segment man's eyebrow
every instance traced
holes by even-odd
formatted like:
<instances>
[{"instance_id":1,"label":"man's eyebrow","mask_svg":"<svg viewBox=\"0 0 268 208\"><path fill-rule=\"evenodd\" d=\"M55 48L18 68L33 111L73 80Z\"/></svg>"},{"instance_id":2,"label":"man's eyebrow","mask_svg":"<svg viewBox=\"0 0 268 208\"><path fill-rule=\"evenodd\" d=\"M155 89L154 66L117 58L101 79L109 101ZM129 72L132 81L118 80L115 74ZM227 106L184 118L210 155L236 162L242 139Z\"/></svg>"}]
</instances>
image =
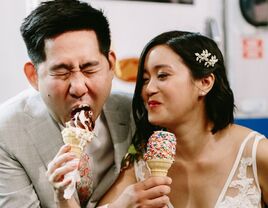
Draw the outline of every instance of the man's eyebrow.
<instances>
[{"instance_id":1,"label":"man's eyebrow","mask_svg":"<svg viewBox=\"0 0 268 208\"><path fill-rule=\"evenodd\" d=\"M74 67L70 64L60 63L61 64L56 64L53 66L51 68L52 71L60 69L68 69L69 70L73 68Z\"/></svg>"},{"instance_id":2,"label":"man's eyebrow","mask_svg":"<svg viewBox=\"0 0 268 208\"><path fill-rule=\"evenodd\" d=\"M97 61L90 61L92 62L87 62L80 65L78 66L82 69L84 69L84 68L98 65L100 63Z\"/></svg>"}]
</instances>

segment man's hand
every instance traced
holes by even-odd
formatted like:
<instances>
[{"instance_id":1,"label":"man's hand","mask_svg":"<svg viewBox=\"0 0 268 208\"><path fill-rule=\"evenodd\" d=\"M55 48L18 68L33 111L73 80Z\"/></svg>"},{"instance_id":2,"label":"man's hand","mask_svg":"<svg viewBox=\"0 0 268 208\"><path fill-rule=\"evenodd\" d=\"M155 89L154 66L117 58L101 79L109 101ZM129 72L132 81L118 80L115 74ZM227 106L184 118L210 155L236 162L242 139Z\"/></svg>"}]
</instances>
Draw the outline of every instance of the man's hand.
<instances>
[{"instance_id":1,"label":"man's hand","mask_svg":"<svg viewBox=\"0 0 268 208\"><path fill-rule=\"evenodd\" d=\"M60 149L56 156L54 158L48 165L48 169L46 173L47 178L50 183L54 187L55 193L55 199L56 201L60 201L65 200L63 197L64 191L66 188L71 182L71 180L64 177L65 175L66 174L76 169L78 166L79 161L74 154L70 152L71 147L68 145L63 145ZM70 163L66 163L70 161L73 161Z\"/></svg>"},{"instance_id":2,"label":"man's hand","mask_svg":"<svg viewBox=\"0 0 268 208\"><path fill-rule=\"evenodd\" d=\"M125 208L165 208L169 202L169 197L166 195L170 193L170 188L169 186L172 182L171 178L167 177L151 177L141 182L128 186L118 198L118 199L109 205L109 208L114 208L118 207Z\"/></svg>"}]
</instances>

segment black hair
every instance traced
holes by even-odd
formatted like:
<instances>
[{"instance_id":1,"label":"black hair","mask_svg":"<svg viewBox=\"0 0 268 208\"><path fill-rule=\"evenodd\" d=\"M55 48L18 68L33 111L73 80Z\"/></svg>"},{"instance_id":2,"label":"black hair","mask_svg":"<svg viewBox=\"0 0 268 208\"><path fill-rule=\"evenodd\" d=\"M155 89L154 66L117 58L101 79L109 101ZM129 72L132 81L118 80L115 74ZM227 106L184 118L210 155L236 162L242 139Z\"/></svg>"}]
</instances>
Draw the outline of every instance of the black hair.
<instances>
[{"instance_id":1,"label":"black hair","mask_svg":"<svg viewBox=\"0 0 268 208\"><path fill-rule=\"evenodd\" d=\"M58 35L68 31L85 30L91 30L95 31L101 53L108 57L111 41L109 24L107 18L104 16L103 11L95 9L85 2L81 2L77 0L54 0L52 1L47 1L43 2L25 18L20 28L21 33L27 48L28 54L30 58L34 64L38 64L46 60L46 55L44 49L44 43L46 39L52 38Z\"/></svg>"},{"instance_id":2,"label":"black hair","mask_svg":"<svg viewBox=\"0 0 268 208\"><path fill-rule=\"evenodd\" d=\"M201 79L213 73L215 77L214 85L205 98L205 108L207 117L213 124L211 131L213 134L227 126L228 124L233 123L234 117L234 107L235 109L233 93L228 82L225 66L222 53L215 42L209 38L198 33L194 33L182 31L169 31L161 34L152 39L145 47L141 53L135 90L132 104L133 108L133 114L135 122L137 128L136 135L133 140L134 145L138 150L142 150L145 146L149 137L154 131L162 128L149 123L148 118L148 114L141 95L143 84L143 78L145 59L149 51L154 47L160 45L166 45L177 54L181 57L185 64L190 70L193 79ZM208 67L204 66L204 62L201 63L197 62L195 53L201 54L206 48L212 55L217 57L218 61L212 66Z\"/></svg>"}]
</instances>

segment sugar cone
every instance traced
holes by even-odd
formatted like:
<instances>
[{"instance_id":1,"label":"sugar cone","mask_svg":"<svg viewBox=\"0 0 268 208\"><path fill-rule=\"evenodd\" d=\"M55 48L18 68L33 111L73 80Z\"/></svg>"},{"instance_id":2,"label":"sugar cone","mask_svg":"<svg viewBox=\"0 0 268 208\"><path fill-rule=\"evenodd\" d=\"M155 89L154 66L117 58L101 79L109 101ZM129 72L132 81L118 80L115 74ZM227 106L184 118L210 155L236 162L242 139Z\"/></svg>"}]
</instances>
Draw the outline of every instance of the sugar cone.
<instances>
[{"instance_id":1,"label":"sugar cone","mask_svg":"<svg viewBox=\"0 0 268 208\"><path fill-rule=\"evenodd\" d=\"M171 166L173 162L172 160L164 159L150 159L152 160L147 160L147 163L151 171L151 175L154 176L167 176L168 170Z\"/></svg>"},{"instance_id":2,"label":"sugar cone","mask_svg":"<svg viewBox=\"0 0 268 208\"><path fill-rule=\"evenodd\" d=\"M79 146L70 144L71 148L70 152L74 153L78 159L79 157L80 159L82 152L81 146L80 148Z\"/></svg>"},{"instance_id":3,"label":"sugar cone","mask_svg":"<svg viewBox=\"0 0 268 208\"><path fill-rule=\"evenodd\" d=\"M80 139L76 138L75 135L69 132L68 133L66 128L65 131L62 132L63 140L65 144L69 144L71 147L71 148L70 152L74 153L77 157L78 158L80 158L82 153L82 149L79 145L80 141Z\"/></svg>"}]
</instances>

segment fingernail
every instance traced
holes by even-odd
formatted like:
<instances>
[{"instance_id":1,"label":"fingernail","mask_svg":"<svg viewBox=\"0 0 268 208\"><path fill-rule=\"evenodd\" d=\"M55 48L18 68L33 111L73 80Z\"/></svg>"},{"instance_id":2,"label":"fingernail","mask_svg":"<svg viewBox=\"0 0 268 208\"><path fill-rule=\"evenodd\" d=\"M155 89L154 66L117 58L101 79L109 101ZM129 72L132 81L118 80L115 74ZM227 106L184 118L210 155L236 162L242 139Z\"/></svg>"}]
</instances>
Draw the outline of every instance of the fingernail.
<instances>
[{"instance_id":1,"label":"fingernail","mask_svg":"<svg viewBox=\"0 0 268 208\"><path fill-rule=\"evenodd\" d=\"M65 144L65 148L66 150L71 148L72 147L68 144Z\"/></svg>"},{"instance_id":2,"label":"fingernail","mask_svg":"<svg viewBox=\"0 0 268 208\"><path fill-rule=\"evenodd\" d=\"M172 182L172 178L168 177L169 179L169 184L173 183Z\"/></svg>"}]
</instances>

